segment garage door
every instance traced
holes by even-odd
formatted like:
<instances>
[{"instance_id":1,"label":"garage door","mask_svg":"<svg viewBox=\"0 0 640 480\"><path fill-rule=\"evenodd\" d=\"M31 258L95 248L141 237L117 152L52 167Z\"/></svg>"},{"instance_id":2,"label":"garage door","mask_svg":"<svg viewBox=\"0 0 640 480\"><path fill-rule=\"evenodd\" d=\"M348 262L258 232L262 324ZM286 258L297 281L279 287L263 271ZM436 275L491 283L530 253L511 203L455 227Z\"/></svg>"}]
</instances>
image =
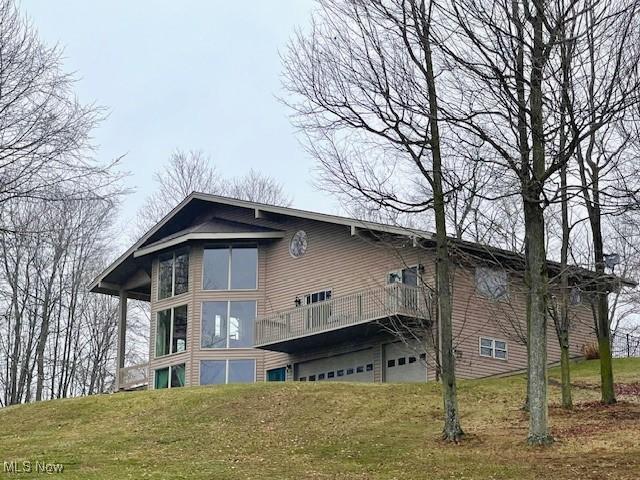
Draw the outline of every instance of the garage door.
<instances>
[{"instance_id":1,"label":"garage door","mask_svg":"<svg viewBox=\"0 0 640 480\"><path fill-rule=\"evenodd\" d=\"M426 382L426 355L423 349L417 345L410 347L402 342L395 342L397 343L385 344L383 348L384 382Z\"/></svg>"},{"instance_id":2,"label":"garage door","mask_svg":"<svg viewBox=\"0 0 640 480\"><path fill-rule=\"evenodd\" d=\"M360 382L373 382L373 349L360 350L362 351L348 353L315 360L298 363L296 366L296 379L300 381L337 381Z\"/></svg>"}]
</instances>

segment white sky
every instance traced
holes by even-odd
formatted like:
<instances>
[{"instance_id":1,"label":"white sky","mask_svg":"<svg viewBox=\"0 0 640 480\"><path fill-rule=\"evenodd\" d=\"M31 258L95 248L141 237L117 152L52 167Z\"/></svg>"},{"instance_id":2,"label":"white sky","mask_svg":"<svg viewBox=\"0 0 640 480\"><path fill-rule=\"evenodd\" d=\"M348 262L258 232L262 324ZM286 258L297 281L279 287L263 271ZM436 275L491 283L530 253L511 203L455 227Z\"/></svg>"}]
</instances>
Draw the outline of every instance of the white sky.
<instances>
[{"instance_id":1,"label":"white sky","mask_svg":"<svg viewBox=\"0 0 640 480\"><path fill-rule=\"evenodd\" d=\"M22 0L21 8L30 17L46 44L58 43L65 48L65 68L79 78L76 91L83 102L95 102L108 108L109 116L95 133L98 158L108 160L126 154L122 167L131 173L126 185L137 190L128 199L121 215L123 223L130 221L146 195L153 187L151 173L164 163L173 149L201 149L208 153L224 177L240 175L252 168L268 173L284 184L296 207L325 212L337 209L335 200L311 186L313 161L303 150L287 117L289 111L275 98L282 93L280 82L281 64L278 51L283 51L296 26L307 26L313 0L255 0L244 2L217 0L146 1L104 0Z\"/></svg>"}]
</instances>

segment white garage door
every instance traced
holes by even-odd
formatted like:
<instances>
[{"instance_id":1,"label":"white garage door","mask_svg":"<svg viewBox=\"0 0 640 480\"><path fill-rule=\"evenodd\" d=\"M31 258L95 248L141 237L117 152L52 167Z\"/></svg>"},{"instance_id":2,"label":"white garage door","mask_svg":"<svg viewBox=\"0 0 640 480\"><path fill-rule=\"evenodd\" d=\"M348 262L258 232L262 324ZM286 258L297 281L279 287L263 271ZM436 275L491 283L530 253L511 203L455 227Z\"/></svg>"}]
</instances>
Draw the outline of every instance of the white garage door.
<instances>
[{"instance_id":1,"label":"white garage door","mask_svg":"<svg viewBox=\"0 0 640 480\"><path fill-rule=\"evenodd\" d=\"M417 346L409 347L402 342L395 342L397 343L385 344L383 348L384 382L426 382L426 355L423 349Z\"/></svg>"},{"instance_id":2,"label":"white garage door","mask_svg":"<svg viewBox=\"0 0 640 480\"><path fill-rule=\"evenodd\" d=\"M337 381L360 382L373 382L373 349L360 350L362 351L348 353L315 360L298 363L296 367L297 372L296 379L300 381Z\"/></svg>"}]
</instances>

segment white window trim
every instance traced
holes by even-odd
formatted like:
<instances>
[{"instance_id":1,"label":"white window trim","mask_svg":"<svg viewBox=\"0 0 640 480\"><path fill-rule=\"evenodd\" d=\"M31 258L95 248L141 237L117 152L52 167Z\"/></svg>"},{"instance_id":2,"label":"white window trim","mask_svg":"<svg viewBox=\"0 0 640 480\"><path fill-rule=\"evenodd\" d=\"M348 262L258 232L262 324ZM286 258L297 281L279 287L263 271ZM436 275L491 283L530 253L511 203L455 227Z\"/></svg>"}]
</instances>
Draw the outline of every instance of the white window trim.
<instances>
[{"instance_id":1,"label":"white window trim","mask_svg":"<svg viewBox=\"0 0 640 480\"><path fill-rule=\"evenodd\" d=\"M188 339L189 337L189 305L185 303L171 307L161 309L156 312L155 334L154 349L154 358L166 358L172 355L176 355L184 353L188 351L189 345ZM187 330L185 342L185 349L178 352L171 352L173 344L174 317L175 309L185 306L187 310ZM159 314L168 310L171 312L170 320L169 343L169 353L159 356L157 353L157 341L159 317Z\"/></svg>"},{"instance_id":2,"label":"white window trim","mask_svg":"<svg viewBox=\"0 0 640 480\"><path fill-rule=\"evenodd\" d=\"M158 287L156 293L156 298L158 302L164 302L175 297L179 297L188 294L190 289L190 283L189 277L191 276L188 271L188 286L187 291L177 295L175 293L176 256L176 252L180 253L185 252L187 255L189 262L189 271L191 268L191 259L190 250L187 246L173 251L172 254L172 266L171 295L166 297L160 298L160 265L161 261L160 258L162 255L158 255L157 283Z\"/></svg>"},{"instance_id":3,"label":"white window trim","mask_svg":"<svg viewBox=\"0 0 640 480\"><path fill-rule=\"evenodd\" d=\"M480 356L484 358L491 358L503 361L507 361L509 356L508 351L508 342L505 340L497 338L484 336L480 336L478 342L479 349L478 351ZM505 353L505 358L496 357L495 354L496 349L495 342L503 342L505 345L504 351ZM487 340L491 341L491 347L482 347L482 340ZM482 353L482 348L491 348L491 355L486 355Z\"/></svg>"},{"instance_id":4,"label":"white window trim","mask_svg":"<svg viewBox=\"0 0 640 480\"><path fill-rule=\"evenodd\" d=\"M255 288L235 289L231 289L231 267L232 263L231 259L233 254L232 251L235 245L231 244L230 245L224 245L228 252L227 287L226 289L206 289L204 284L205 280L204 269L204 254L207 249L215 249L216 247L210 245L203 248L202 261L202 291L209 292L226 292L230 291L235 292L250 292L258 290L259 280L259 266L260 250L257 244L236 244L235 247L240 249L242 246L249 247L256 247L256 281ZM223 249L222 247L217 249Z\"/></svg>"},{"instance_id":5,"label":"white window trim","mask_svg":"<svg viewBox=\"0 0 640 480\"><path fill-rule=\"evenodd\" d=\"M206 361L216 361L225 362L225 381L224 385L229 385L229 361L253 361L254 366L253 377L253 383L257 383L257 360L254 358L243 358L225 359L221 359L210 358L206 359L200 359L199 370L198 384L204 386L213 385L217 384L202 384L201 380L202 372L202 363Z\"/></svg>"},{"instance_id":6,"label":"white window trim","mask_svg":"<svg viewBox=\"0 0 640 480\"><path fill-rule=\"evenodd\" d=\"M255 302L254 327L254 342L255 340L255 322L258 316L258 303L257 299L245 299L241 300L203 300L200 304L200 333L199 331L200 339L200 350L211 351L236 350L250 349L254 346L240 347L230 347L229 336L230 303L235 302ZM202 335L204 303L209 302L227 302L227 330L225 347L202 347Z\"/></svg>"},{"instance_id":7,"label":"white window trim","mask_svg":"<svg viewBox=\"0 0 640 480\"><path fill-rule=\"evenodd\" d=\"M508 300L510 295L509 288L509 273L504 269L498 269L490 267L476 266L474 269L474 291L479 297L494 301L504 301ZM478 287L477 275L478 269L497 272L504 272L506 279L505 291L504 295L499 297L488 295L480 290Z\"/></svg>"},{"instance_id":8,"label":"white window trim","mask_svg":"<svg viewBox=\"0 0 640 480\"><path fill-rule=\"evenodd\" d=\"M157 388L156 381L156 372L160 370L167 369L168 367L168 384L166 389L177 388L182 388L180 387L171 387L171 380L172 368L176 367L180 365L184 365L185 371L185 376L183 388L187 386L187 377L186 362L178 363L170 365L166 367L160 367L153 370L153 390L165 390Z\"/></svg>"}]
</instances>

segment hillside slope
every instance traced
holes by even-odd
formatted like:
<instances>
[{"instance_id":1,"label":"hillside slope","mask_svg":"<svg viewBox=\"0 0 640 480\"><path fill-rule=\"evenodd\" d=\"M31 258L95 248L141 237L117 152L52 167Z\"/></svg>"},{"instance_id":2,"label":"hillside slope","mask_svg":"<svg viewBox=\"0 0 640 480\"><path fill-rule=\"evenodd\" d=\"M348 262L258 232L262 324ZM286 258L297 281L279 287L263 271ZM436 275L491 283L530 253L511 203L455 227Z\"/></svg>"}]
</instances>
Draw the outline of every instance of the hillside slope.
<instances>
[{"instance_id":1,"label":"hillside slope","mask_svg":"<svg viewBox=\"0 0 640 480\"><path fill-rule=\"evenodd\" d=\"M305 479L350 478L356 479L485 478L636 478L640 469L640 359L622 359L614 364L621 392L619 405L604 407L597 404L598 361L576 363L573 372L577 408L571 414L559 410L558 370L551 370L552 431L558 442L549 449L531 449L524 445L528 422L520 407L525 389L524 377L459 382L462 424L468 435L461 445L446 445L439 440L442 407L438 384L409 384L269 383L241 386L205 387L96 396L87 398L52 401L0 410L0 461L46 461L64 464L64 473L53 478L108 478ZM33 474L9 475L13 478L33 478Z\"/></svg>"}]
</instances>

